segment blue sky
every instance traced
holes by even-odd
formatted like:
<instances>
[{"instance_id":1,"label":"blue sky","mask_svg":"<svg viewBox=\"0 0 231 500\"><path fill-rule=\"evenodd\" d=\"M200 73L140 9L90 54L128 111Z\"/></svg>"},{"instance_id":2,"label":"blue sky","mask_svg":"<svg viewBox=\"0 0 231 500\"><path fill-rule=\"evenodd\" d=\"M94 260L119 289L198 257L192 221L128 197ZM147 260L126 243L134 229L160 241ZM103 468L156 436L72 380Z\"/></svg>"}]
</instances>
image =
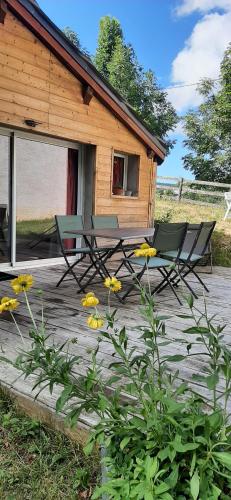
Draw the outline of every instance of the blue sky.
<instances>
[{"instance_id":1,"label":"blue sky","mask_svg":"<svg viewBox=\"0 0 231 500\"><path fill-rule=\"evenodd\" d=\"M194 83L204 76L217 77L219 70L219 64L229 39L229 30L231 18L231 0L87 0L67 0L63 2L55 0L38 0L39 5L53 21L57 25L61 28L69 26L78 33L82 46L86 47L91 54L95 53L100 18L105 15L115 16L121 23L126 41L132 44L140 62L146 70L151 68L155 73L160 84L163 88ZM173 136L177 141L176 146L159 170L159 175L192 177L190 173L184 170L181 159L185 151L182 144L183 138L182 133L177 133ZM195 107L199 103L194 86L169 90L169 96L180 116L190 107ZM219 40L215 41L214 32L219 36Z\"/></svg>"}]
</instances>

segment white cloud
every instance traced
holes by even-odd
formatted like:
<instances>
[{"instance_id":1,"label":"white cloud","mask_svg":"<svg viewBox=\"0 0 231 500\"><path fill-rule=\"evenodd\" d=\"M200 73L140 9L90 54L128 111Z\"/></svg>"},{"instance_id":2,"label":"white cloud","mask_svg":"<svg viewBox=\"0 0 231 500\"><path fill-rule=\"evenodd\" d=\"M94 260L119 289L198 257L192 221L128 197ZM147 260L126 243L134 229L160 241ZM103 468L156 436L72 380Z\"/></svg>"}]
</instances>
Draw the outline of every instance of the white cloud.
<instances>
[{"instance_id":1,"label":"white cloud","mask_svg":"<svg viewBox=\"0 0 231 500\"><path fill-rule=\"evenodd\" d=\"M231 0L220 0L219 2L214 0L184 0L180 7L185 9L185 13L190 13L197 8L210 9L218 5L230 5L230 10L222 13L218 12L213 12L202 17L200 21L196 24L190 37L186 40L184 48L178 53L172 64L171 85L188 85L192 83L197 82L202 78L207 77L215 79L219 76L220 63L222 59L224 52L230 40L231 12ZM188 108L196 106L201 102L200 97L196 91L196 86L185 86L187 87L168 90L169 99L176 108L178 112L182 112Z\"/></svg>"},{"instance_id":2,"label":"white cloud","mask_svg":"<svg viewBox=\"0 0 231 500\"><path fill-rule=\"evenodd\" d=\"M177 15L181 16L184 15L188 15L196 11L198 11L202 13L205 13L210 11L216 8L223 9L229 11L231 8L231 0L182 0L181 4L177 7L175 11Z\"/></svg>"}]
</instances>

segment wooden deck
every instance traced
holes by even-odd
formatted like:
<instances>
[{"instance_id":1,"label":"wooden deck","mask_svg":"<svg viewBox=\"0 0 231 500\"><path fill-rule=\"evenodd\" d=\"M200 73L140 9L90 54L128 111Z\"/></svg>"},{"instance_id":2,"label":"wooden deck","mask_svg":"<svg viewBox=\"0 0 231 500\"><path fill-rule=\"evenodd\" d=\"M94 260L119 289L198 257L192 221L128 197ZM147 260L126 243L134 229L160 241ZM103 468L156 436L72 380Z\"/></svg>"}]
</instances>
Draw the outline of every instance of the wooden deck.
<instances>
[{"instance_id":1,"label":"wooden deck","mask_svg":"<svg viewBox=\"0 0 231 500\"><path fill-rule=\"evenodd\" d=\"M81 295L76 294L76 284L72 281L65 282L58 290L55 286L63 270L62 266L57 267L52 266L27 270L35 277L35 285L30 293L31 304L37 321L41 320L41 300L35 292L39 289L44 289L45 315L47 319L47 331L53 334L54 342L61 343L68 339L78 339L78 344L71 344L71 351L81 354L86 361L86 367L89 363L90 351L95 345L98 333L88 328L86 324L86 318L89 312L83 309L81 305ZM56 398L59 391L55 390L52 395L47 391L42 392L35 403L33 399L35 395L31 390L34 380L34 376L24 380L14 368L0 361L0 383L14 394L27 411L49 422L59 428L63 428L62 417L55 417L54 407ZM207 296L208 311L217 315L217 321L228 324L225 330L225 342L230 345L231 341L230 335L231 331L230 321L231 313L231 269L223 268L215 268L213 274L203 274L204 279L211 292ZM191 325L190 320L180 319L176 315L187 311L187 306L180 306L171 291L167 289L156 297L156 307L158 312L172 316L167 320L167 331L173 338L182 337L182 330ZM139 324L140 316L138 307L139 303L138 297L129 298L125 305L121 305L114 296L111 304L118 307L120 323L127 326L132 345L137 345L137 352L142 348L134 327ZM23 345L10 316L5 314L0 317L0 343L4 355L11 359L15 359ZM188 359L179 365L181 378L190 381L193 372L202 373L204 365L203 356L199 355ZM31 346L28 334L29 316L26 308L22 302L17 312L17 318L25 338L26 346ZM109 375L108 362L112 361L110 345L104 341L100 345L99 359L103 361L105 375ZM90 415L82 416L77 433L84 438L85 433L94 422L94 418ZM107 294L102 284L96 284L93 289L100 299L103 309L106 304ZM6 281L0 283L0 296L11 295L10 283ZM193 285L200 297L196 302L199 309L203 310L203 289L194 282ZM175 343L165 348L167 353L182 353L183 347L179 344ZM204 387L198 385L199 391L207 392ZM154 274L153 279L159 280L158 276ZM185 294L185 289L180 291Z\"/></svg>"}]
</instances>

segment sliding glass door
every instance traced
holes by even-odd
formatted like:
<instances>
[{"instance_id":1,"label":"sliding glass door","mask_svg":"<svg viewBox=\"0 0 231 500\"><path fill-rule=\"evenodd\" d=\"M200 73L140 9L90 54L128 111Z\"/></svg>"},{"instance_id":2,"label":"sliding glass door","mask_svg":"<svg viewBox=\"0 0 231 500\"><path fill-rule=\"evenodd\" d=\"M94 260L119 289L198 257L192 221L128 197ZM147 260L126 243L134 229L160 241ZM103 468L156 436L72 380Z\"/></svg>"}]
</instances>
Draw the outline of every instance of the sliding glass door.
<instances>
[{"instance_id":1,"label":"sliding glass door","mask_svg":"<svg viewBox=\"0 0 231 500\"><path fill-rule=\"evenodd\" d=\"M11 259L11 180L10 157L10 136L0 134L0 266L3 266L3 264L9 263Z\"/></svg>"},{"instance_id":2,"label":"sliding glass door","mask_svg":"<svg viewBox=\"0 0 231 500\"><path fill-rule=\"evenodd\" d=\"M11 263L16 266L23 262L32 262L61 257L55 224L55 215L73 215L82 212L81 202L82 192L81 146L64 141L58 141L46 138L13 132L9 136L5 136L0 134L0 270L4 263Z\"/></svg>"}]
</instances>

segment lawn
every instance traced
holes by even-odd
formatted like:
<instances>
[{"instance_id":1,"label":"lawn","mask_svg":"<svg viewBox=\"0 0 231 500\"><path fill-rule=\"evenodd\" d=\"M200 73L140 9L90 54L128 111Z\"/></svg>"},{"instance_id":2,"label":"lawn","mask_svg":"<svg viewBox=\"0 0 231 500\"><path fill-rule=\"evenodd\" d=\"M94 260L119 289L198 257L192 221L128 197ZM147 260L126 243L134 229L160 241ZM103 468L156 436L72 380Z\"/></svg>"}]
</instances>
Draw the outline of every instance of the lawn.
<instances>
[{"instance_id":1,"label":"lawn","mask_svg":"<svg viewBox=\"0 0 231 500\"><path fill-rule=\"evenodd\" d=\"M216 229L213 236L213 259L214 265L218 265L231 267L231 219L224 221L225 208L222 206L191 204L193 203L182 201L181 202L157 196L155 210L155 219L166 221L186 221L194 223L197 223L201 221L207 221L216 220L217 222Z\"/></svg>"},{"instance_id":2,"label":"lawn","mask_svg":"<svg viewBox=\"0 0 231 500\"><path fill-rule=\"evenodd\" d=\"M55 222L54 218L46 218L48 219L43 219L27 220L17 221L17 236L27 236L31 234L32 235L40 235L45 231L46 231L54 226Z\"/></svg>"},{"instance_id":3,"label":"lawn","mask_svg":"<svg viewBox=\"0 0 231 500\"><path fill-rule=\"evenodd\" d=\"M96 483L99 472L99 463L97 455L86 458L80 445L72 442L61 433L53 431L36 421L20 413L15 406L4 393L0 391L0 498L4 500L37 500L86 499L90 498L92 489Z\"/></svg>"}]
</instances>

